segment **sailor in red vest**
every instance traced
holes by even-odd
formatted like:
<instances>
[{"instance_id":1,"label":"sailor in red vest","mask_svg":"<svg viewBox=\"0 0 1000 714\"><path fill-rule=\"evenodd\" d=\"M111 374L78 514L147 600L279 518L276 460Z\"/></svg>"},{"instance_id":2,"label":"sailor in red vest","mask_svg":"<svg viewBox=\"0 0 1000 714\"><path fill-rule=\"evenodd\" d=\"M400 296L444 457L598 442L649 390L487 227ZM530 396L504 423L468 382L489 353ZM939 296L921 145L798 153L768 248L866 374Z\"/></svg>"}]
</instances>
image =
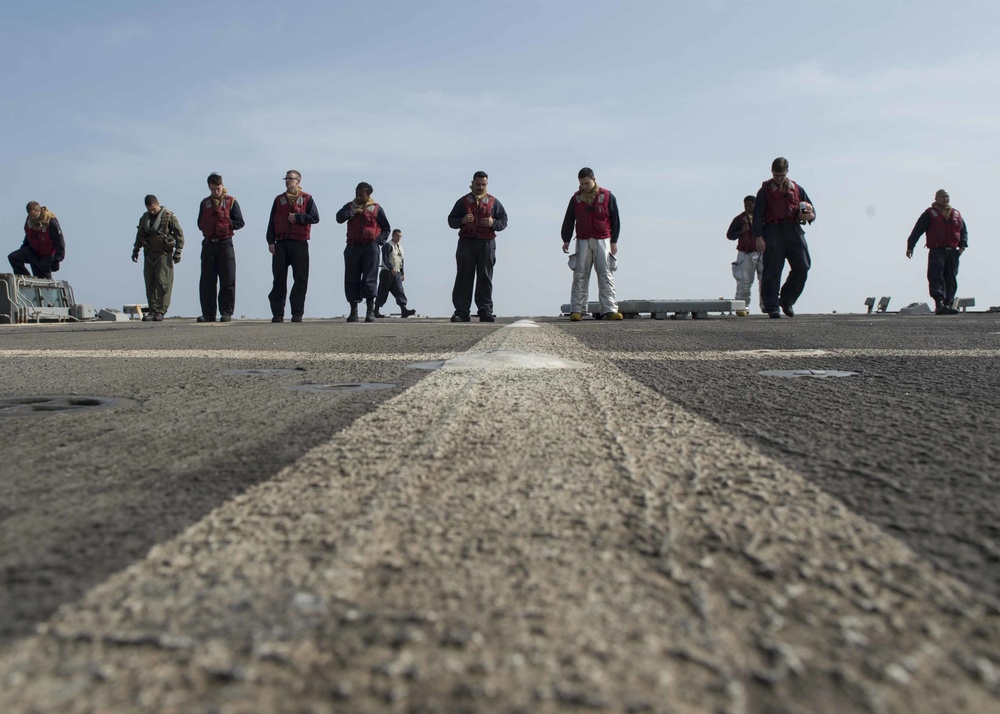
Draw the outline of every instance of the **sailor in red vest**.
<instances>
[{"instance_id":1,"label":"sailor in red vest","mask_svg":"<svg viewBox=\"0 0 1000 714\"><path fill-rule=\"evenodd\" d=\"M344 205L336 214L336 223L347 223L347 244L344 251L345 274L344 279L345 294L351 310L346 322L359 322L358 307L363 298L366 303L365 322L375 322L375 301L378 285L378 273L382 247L387 242L390 232L390 225L381 206L371 198L373 187L365 181L357 185L355 199Z\"/></svg>"},{"instance_id":2,"label":"sailor in red vest","mask_svg":"<svg viewBox=\"0 0 1000 714\"><path fill-rule=\"evenodd\" d=\"M234 197L228 194L221 175L213 172L206 179L211 194L200 202L197 224L203 235L201 254L201 269L199 291L202 313L197 322L215 322L217 307L223 322L231 322L235 307L236 262L233 241L234 232L242 228L245 224L239 204Z\"/></svg>"},{"instance_id":3,"label":"sailor in red vest","mask_svg":"<svg viewBox=\"0 0 1000 714\"><path fill-rule=\"evenodd\" d=\"M759 293L763 267L763 254L757 250L752 232L752 226L755 202L755 196L749 195L744 198L744 211L733 219L727 233L727 239L737 242L737 259L732 264L732 271L737 283L735 299L744 301L746 308L735 313L743 318L748 315L751 298L751 290L756 277ZM762 299L760 301L761 312L765 312Z\"/></svg>"},{"instance_id":4,"label":"sailor in red vest","mask_svg":"<svg viewBox=\"0 0 1000 714\"><path fill-rule=\"evenodd\" d=\"M448 217L448 226L460 232L456 254L457 271L452 296L454 311L451 322L469 322L474 285L474 295L480 322L496 322L493 311L492 280L496 260L495 235L507 227L508 217L501 203L487 191L488 175L483 171L476 171L473 177L470 192L457 201Z\"/></svg>"},{"instance_id":5,"label":"sailor in red vest","mask_svg":"<svg viewBox=\"0 0 1000 714\"><path fill-rule=\"evenodd\" d=\"M907 241L906 257L911 258L919 236L926 234L926 246L928 250L927 277L930 295L935 301L937 315L958 314L958 310L954 306L957 289L957 276L959 268L959 258L968 246L967 228L964 219L957 209L951 206L949 193L942 189L936 192L934 202L918 219Z\"/></svg>"},{"instance_id":6,"label":"sailor in red vest","mask_svg":"<svg viewBox=\"0 0 1000 714\"><path fill-rule=\"evenodd\" d=\"M268 296L272 313L272 322L277 323L283 322L287 290L287 277L289 266L292 270L293 284L289 298L292 322L302 322L309 275L309 255L308 244L312 225L320 221L318 210L312 196L300 189L301 173L295 170L288 170L284 178L286 190L274 199L266 232L266 238L272 258L273 287Z\"/></svg>"},{"instance_id":7,"label":"sailor in red vest","mask_svg":"<svg viewBox=\"0 0 1000 714\"><path fill-rule=\"evenodd\" d=\"M15 275L33 275L40 278L51 279L52 273L59 270L60 264L65 256L65 240L59 223L55 215L46 207L42 206L37 202L31 201L26 205L27 217L24 227L25 237L21 247L7 256ZM30 265L31 273L27 272Z\"/></svg>"},{"instance_id":8,"label":"sailor in red vest","mask_svg":"<svg viewBox=\"0 0 1000 714\"><path fill-rule=\"evenodd\" d=\"M612 264L617 252L617 246L620 230L620 218L616 198L609 190L598 186L592 169L585 167L578 172L579 190L571 197L563 222L561 232L563 253L568 253L575 226L577 241L573 282L571 292L571 321L579 321L587 310L591 268L596 269L600 307L596 317L600 319L620 320L624 317L618 310Z\"/></svg>"},{"instance_id":9,"label":"sailor in red vest","mask_svg":"<svg viewBox=\"0 0 1000 714\"><path fill-rule=\"evenodd\" d=\"M764 181L756 196L753 217L753 233L756 251L764 253L761 283L761 301L770 318L780 318L782 312L789 317L794 317L793 306L802 293L811 263L802 225L813 222L816 217L814 208L805 190L787 178L789 164L786 158L778 157L771 164L772 179ZM782 286L781 277L786 259L791 270Z\"/></svg>"}]
</instances>

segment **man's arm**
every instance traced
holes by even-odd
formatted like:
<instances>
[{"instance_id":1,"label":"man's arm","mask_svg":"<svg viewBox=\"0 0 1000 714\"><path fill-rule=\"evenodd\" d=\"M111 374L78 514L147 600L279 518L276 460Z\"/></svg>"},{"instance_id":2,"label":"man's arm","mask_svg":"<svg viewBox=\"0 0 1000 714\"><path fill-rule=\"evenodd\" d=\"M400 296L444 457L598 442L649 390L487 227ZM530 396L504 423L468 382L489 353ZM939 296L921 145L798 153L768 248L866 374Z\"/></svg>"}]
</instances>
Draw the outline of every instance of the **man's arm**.
<instances>
[{"instance_id":1,"label":"man's arm","mask_svg":"<svg viewBox=\"0 0 1000 714\"><path fill-rule=\"evenodd\" d=\"M816 217L816 213L815 206L812 201L809 197L804 188L799 185L800 201L804 201L808 203L813 206L812 212L814 217L807 222L810 225L815 221Z\"/></svg>"},{"instance_id":2,"label":"man's arm","mask_svg":"<svg viewBox=\"0 0 1000 714\"><path fill-rule=\"evenodd\" d=\"M732 221L727 231L726 236L729 241L737 241L741 235L743 227L742 214L735 217Z\"/></svg>"},{"instance_id":3,"label":"man's arm","mask_svg":"<svg viewBox=\"0 0 1000 714\"><path fill-rule=\"evenodd\" d=\"M273 246L275 242L275 227L274 229L275 212L277 205L277 200L276 198L272 205L272 206L266 231L266 241L269 245Z\"/></svg>"},{"instance_id":4,"label":"man's arm","mask_svg":"<svg viewBox=\"0 0 1000 714\"><path fill-rule=\"evenodd\" d=\"M179 262L181 252L183 248L185 241L183 232L178 220L176 214L171 213L168 229L173 236L175 241L173 256L174 262Z\"/></svg>"},{"instance_id":5,"label":"man's arm","mask_svg":"<svg viewBox=\"0 0 1000 714\"><path fill-rule=\"evenodd\" d=\"M317 224L320 219L317 207L313 198L310 196L305 213L293 213L294 222L302 224Z\"/></svg>"},{"instance_id":6,"label":"man's arm","mask_svg":"<svg viewBox=\"0 0 1000 714\"><path fill-rule=\"evenodd\" d=\"M571 196L564 218L561 229L561 237L564 244L570 243L572 239L575 225L575 198Z\"/></svg>"},{"instance_id":7,"label":"man's arm","mask_svg":"<svg viewBox=\"0 0 1000 714\"><path fill-rule=\"evenodd\" d=\"M335 217L336 223L341 224L347 222L352 216L352 203L348 201L337 213Z\"/></svg>"},{"instance_id":8,"label":"man's arm","mask_svg":"<svg viewBox=\"0 0 1000 714\"><path fill-rule=\"evenodd\" d=\"M753 215L752 234L755 239L763 236L763 232L764 218L767 212L767 193L762 186L756 196Z\"/></svg>"},{"instance_id":9,"label":"man's arm","mask_svg":"<svg viewBox=\"0 0 1000 714\"><path fill-rule=\"evenodd\" d=\"M377 221L381 230L377 238L377 243L381 246L385 246L391 231L391 227L388 221L385 213L381 205L379 205L377 215Z\"/></svg>"},{"instance_id":10,"label":"man's arm","mask_svg":"<svg viewBox=\"0 0 1000 714\"><path fill-rule=\"evenodd\" d=\"M921 235L926 232L930 225L930 218L929 211L925 210L918 219L910 235L907 240L907 255L911 255Z\"/></svg>"},{"instance_id":11,"label":"man's arm","mask_svg":"<svg viewBox=\"0 0 1000 714\"><path fill-rule=\"evenodd\" d=\"M48 232L55 248L55 253L53 259L54 262L58 263L65 259L65 240L59 221L54 217L50 220Z\"/></svg>"},{"instance_id":12,"label":"man's arm","mask_svg":"<svg viewBox=\"0 0 1000 714\"><path fill-rule=\"evenodd\" d=\"M234 199L230 211L230 220L233 231L236 231L245 226L245 221L238 202ZM199 221L200 219L200 213L199 215Z\"/></svg>"},{"instance_id":13,"label":"man's arm","mask_svg":"<svg viewBox=\"0 0 1000 714\"><path fill-rule=\"evenodd\" d=\"M610 242L613 244L617 244L620 232L620 216L617 201L614 195L609 193L609 212L611 233Z\"/></svg>"},{"instance_id":14,"label":"man's arm","mask_svg":"<svg viewBox=\"0 0 1000 714\"><path fill-rule=\"evenodd\" d=\"M499 200L494 199L491 215L493 220L492 231L499 232L506 228L508 223L508 218L504 208Z\"/></svg>"},{"instance_id":15,"label":"man's arm","mask_svg":"<svg viewBox=\"0 0 1000 714\"><path fill-rule=\"evenodd\" d=\"M458 229L462 228L464 218L467 213L465 206L464 197L457 200L447 219L449 227L453 229Z\"/></svg>"},{"instance_id":16,"label":"man's arm","mask_svg":"<svg viewBox=\"0 0 1000 714\"><path fill-rule=\"evenodd\" d=\"M380 250L382 266L387 269L391 269L391 258L392 248L391 244L387 242L380 246Z\"/></svg>"},{"instance_id":17,"label":"man's arm","mask_svg":"<svg viewBox=\"0 0 1000 714\"><path fill-rule=\"evenodd\" d=\"M960 240L959 247L965 250L968 246L968 236L967 227L963 216L962 219L962 224L960 236Z\"/></svg>"}]
</instances>

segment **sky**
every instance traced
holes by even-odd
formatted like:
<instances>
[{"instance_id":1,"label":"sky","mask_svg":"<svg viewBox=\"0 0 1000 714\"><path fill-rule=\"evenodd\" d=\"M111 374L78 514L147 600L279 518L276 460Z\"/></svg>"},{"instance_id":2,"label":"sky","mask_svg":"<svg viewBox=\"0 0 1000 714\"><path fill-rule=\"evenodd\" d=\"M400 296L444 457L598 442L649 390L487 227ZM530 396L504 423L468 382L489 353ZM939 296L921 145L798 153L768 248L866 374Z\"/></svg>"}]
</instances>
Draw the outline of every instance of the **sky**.
<instances>
[{"instance_id":1,"label":"sky","mask_svg":"<svg viewBox=\"0 0 1000 714\"><path fill-rule=\"evenodd\" d=\"M313 230L306 318L344 315L349 307L343 292L345 228L333 219L360 181L370 182L393 227L402 229L409 302L423 316L451 315L457 233L447 227L446 216L479 169L511 219L498 238L493 298L498 316L553 316L569 301L571 277L559 232L580 168L588 165L618 199L622 221L616 278L618 299L733 298L735 246L724 236L745 195L756 193L778 155L790 160L789 176L808 191L818 216L806 233L813 264L798 313L863 312L865 297L891 296L890 309L928 300L924 249L907 261L904 244L916 220L942 187L966 219L970 243L959 274L959 297L976 297L977 309L1000 304L1000 281L993 279L1000 252L988 214L998 164L1000 116L1000 3L830 0L822 3L635 1L379 2L45 2L6 4L0 10L0 167L0 249L10 253L22 244L25 203L35 199L60 217L68 245L59 278L71 282L78 301L103 308L145 301L141 266L130 261L136 226L149 192L177 214L188 241L176 274L170 315L197 316L200 237L195 218L209 172L219 172L244 213L247 226L236 234L238 317L269 318L270 262L264 230L286 169L298 169L322 216Z\"/></svg>"}]
</instances>

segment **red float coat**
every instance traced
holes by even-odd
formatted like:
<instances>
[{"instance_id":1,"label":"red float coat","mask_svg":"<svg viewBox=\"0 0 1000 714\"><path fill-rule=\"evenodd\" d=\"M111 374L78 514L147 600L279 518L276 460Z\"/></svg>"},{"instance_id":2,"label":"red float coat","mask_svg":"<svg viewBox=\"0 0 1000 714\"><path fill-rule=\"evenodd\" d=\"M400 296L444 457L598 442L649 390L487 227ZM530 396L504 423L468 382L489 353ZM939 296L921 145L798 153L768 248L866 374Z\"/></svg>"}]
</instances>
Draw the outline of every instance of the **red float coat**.
<instances>
[{"instance_id":1,"label":"red float coat","mask_svg":"<svg viewBox=\"0 0 1000 714\"><path fill-rule=\"evenodd\" d=\"M789 179L783 188L777 188L773 180L763 181L762 187L767 193L767 209L764 219L764 224L793 223L800 223L799 211L800 198L799 187Z\"/></svg>"},{"instance_id":2,"label":"red float coat","mask_svg":"<svg viewBox=\"0 0 1000 714\"><path fill-rule=\"evenodd\" d=\"M482 218L492 218L492 211L495 200L493 196L487 193L477 204L475 196L470 193L465 198L465 203L467 215L472 214L475 222L468 224L463 224L459 231L459 237L473 237L484 240L495 239L496 233L492 227L479 225Z\"/></svg>"},{"instance_id":3,"label":"red float coat","mask_svg":"<svg viewBox=\"0 0 1000 714\"><path fill-rule=\"evenodd\" d=\"M205 238L212 239L232 238L234 234L230 213L236 198L225 194L217 207L214 205L212 197L204 199L198 223L199 228Z\"/></svg>"},{"instance_id":4,"label":"red float coat","mask_svg":"<svg viewBox=\"0 0 1000 714\"><path fill-rule=\"evenodd\" d=\"M612 234L609 208L610 204L610 190L603 188L598 188L598 195L592 204L588 205L580 196L581 192L577 191L574 195L575 201L575 216L576 236L577 240L598 239L609 239Z\"/></svg>"},{"instance_id":5,"label":"red float coat","mask_svg":"<svg viewBox=\"0 0 1000 714\"><path fill-rule=\"evenodd\" d=\"M382 230L378 222L379 205L373 202L365 206L360 212L353 215L347 222L347 245L366 245L376 241Z\"/></svg>"},{"instance_id":6,"label":"red float coat","mask_svg":"<svg viewBox=\"0 0 1000 714\"><path fill-rule=\"evenodd\" d=\"M961 215L957 209L952 208L950 216L947 220L940 211L932 206L928 211L930 218L930 225L926 232L926 243L928 248L957 248L960 244L963 222Z\"/></svg>"},{"instance_id":7,"label":"red float coat","mask_svg":"<svg viewBox=\"0 0 1000 714\"><path fill-rule=\"evenodd\" d=\"M290 203L287 194L280 194L276 199L274 211L274 231L276 240L309 240L312 225L298 222L289 223L285 214L290 213L305 213L312 196L302 190L295 200Z\"/></svg>"}]
</instances>

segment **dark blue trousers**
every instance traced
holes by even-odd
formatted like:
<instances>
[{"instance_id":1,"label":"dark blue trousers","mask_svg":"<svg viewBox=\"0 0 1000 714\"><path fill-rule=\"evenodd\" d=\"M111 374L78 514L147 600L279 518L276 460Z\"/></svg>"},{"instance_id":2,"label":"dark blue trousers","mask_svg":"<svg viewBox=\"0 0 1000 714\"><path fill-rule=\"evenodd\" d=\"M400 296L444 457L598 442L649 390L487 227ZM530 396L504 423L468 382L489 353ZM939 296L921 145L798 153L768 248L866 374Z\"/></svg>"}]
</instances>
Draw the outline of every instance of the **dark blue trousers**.
<instances>
[{"instance_id":1,"label":"dark blue trousers","mask_svg":"<svg viewBox=\"0 0 1000 714\"><path fill-rule=\"evenodd\" d=\"M951 248L930 248L928 252L928 260L927 275L930 296L937 302L944 302L950 306L957 293L957 279L960 255L957 249Z\"/></svg>"},{"instance_id":2,"label":"dark blue trousers","mask_svg":"<svg viewBox=\"0 0 1000 714\"><path fill-rule=\"evenodd\" d=\"M459 238L456 254L457 272L452 295L456 315L469 316L473 295L473 287L475 284L475 301L479 315L493 315L492 282L495 263L495 239L484 240L472 237L468 238Z\"/></svg>"},{"instance_id":3,"label":"dark blue trousers","mask_svg":"<svg viewBox=\"0 0 1000 714\"><path fill-rule=\"evenodd\" d=\"M21 275L25 276L32 275L39 278L52 279L52 256L41 257L29 245L22 245L19 249L9 254L8 259L15 275ZM27 269L29 265L31 269L30 274Z\"/></svg>"},{"instance_id":4,"label":"dark blue trousers","mask_svg":"<svg viewBox=\"0 0 1000 714\"><path fill-rule=\"evenodd\" d=\"M277 240L274 245L275 249L272 259L273 288L268 297L273 317L283 317L286 298L288 268L292 270L293 284L289 298L292 317L303 316L309 276L309 250L307 240Z\"/></svg>"},{"instance_id":5,"label":"dark blue trousers","mask_svg":"<svg viewBox=\"0 0 1000 714\"><path fill-rule=\"evenodd\" d=\"M765 251L763 257L763 268L761 282L761 298L765 312L777 312L781 305L793 306L802 293L811 264L808 248L803 231L798 224L769 224L764 226ZM786 259L791 268L783 286L781 282L782 273Z\"/></svg>"},{"instance_id":6,"label":"dark blue trousers","mask_svg":"<svg viewBox=\"0 0 1000 714\"><path fill-rule=\"evenodd\" d=\"M235 307L236 261L232 239L213 240L204 239L202 243L201 260L201 269L199 290L202 315L206 317L215 317L217 308L222 315L232 315Z\"/></svg>"},{"instance_id":7,"label":"dark blue trousers","mask_svg":"<svg viewBox=\"0 0 1000 714\"><path fill-rule=\"evenodd\" d=\"M358 303L369 298L375 298L377 294L378 272L380 260L380 247L376 241L365 245L347 245L344 251L345 271L344 279L345 295L349 303Z\"/></svg>"}]
</instances>

